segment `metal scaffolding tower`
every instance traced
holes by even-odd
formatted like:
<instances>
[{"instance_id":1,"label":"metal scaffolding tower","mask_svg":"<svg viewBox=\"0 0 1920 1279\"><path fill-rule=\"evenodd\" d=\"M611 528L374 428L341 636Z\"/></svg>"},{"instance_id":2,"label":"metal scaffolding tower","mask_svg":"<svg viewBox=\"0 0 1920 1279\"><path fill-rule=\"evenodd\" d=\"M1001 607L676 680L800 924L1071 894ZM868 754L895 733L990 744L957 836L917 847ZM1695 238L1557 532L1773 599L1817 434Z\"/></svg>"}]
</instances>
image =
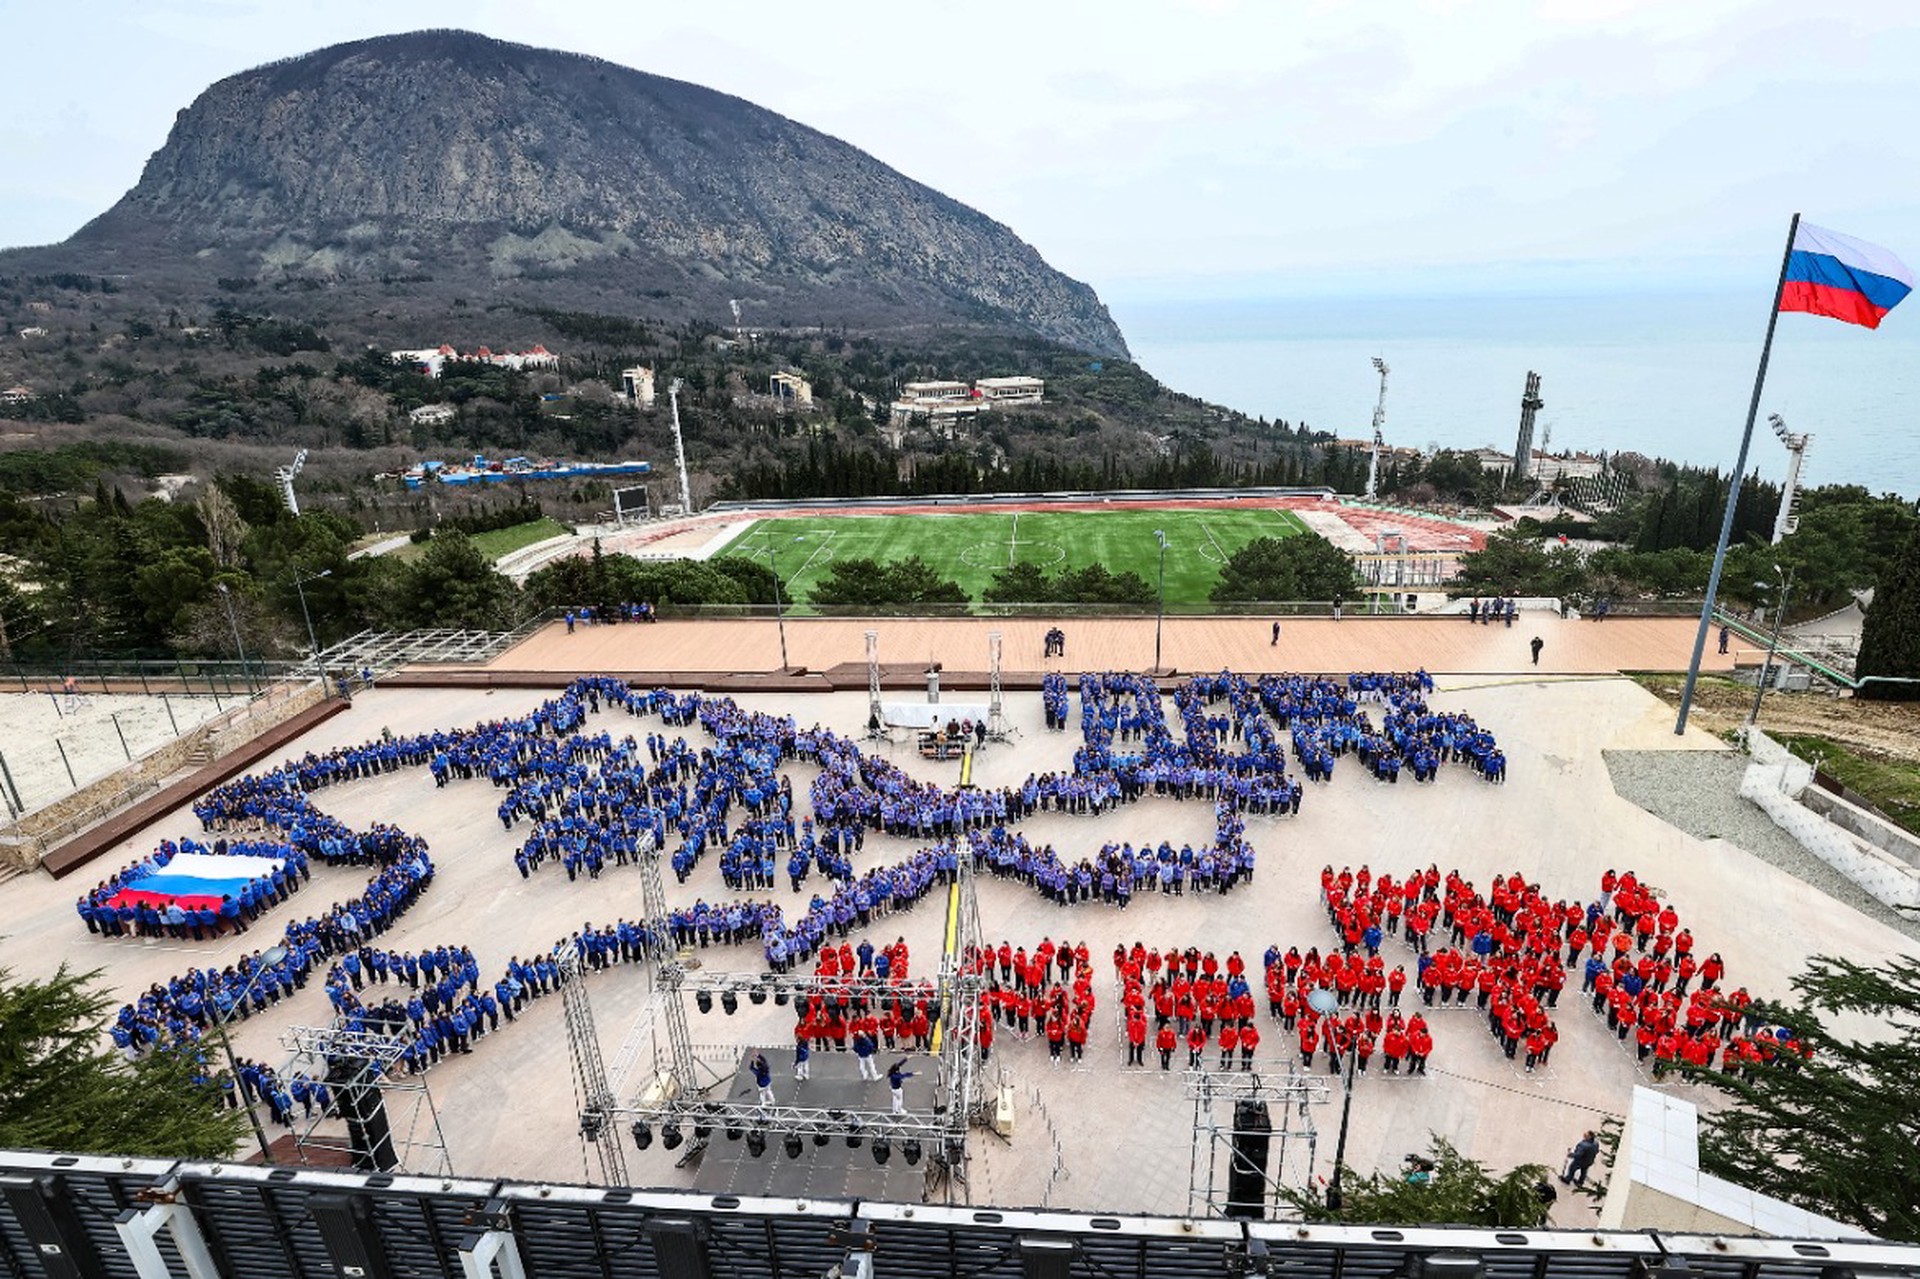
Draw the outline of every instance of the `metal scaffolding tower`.
<instances>
[{"instance_id":1,"label":"metal scaffolding tower","mask_svg":"<svg viewBox=\"0 0 1920 1279\"><path fill-rule=\"evenodd\" d=\"M1189 1213L1193 1217L1225 1216L1226 1199L1221 1186L1235 1160L1235 1137L1250 1135L1267 1138L1270 1158L1260 1169L1264 1204L1272 1206L1282 1185L1304 1190L1311 1185L1318 1137L1309 1106L1328 1102L1331 1093L1329 1080L1304 1074L1297 1066L1284 1075L1191 1069L1186 1074L1186 1093L1194 1106L1194 1132L1190 1158ZM1273 1127L1251 1134L1239 1129L1235 1113L1240 1102L1266 1103ZM1300 1143L1305 1143L1304 1162L1299 1161ZM1289 1166L1290 1149L1296 1162Z\"/></svg>"},{"instance_id":2,"label":"metal scaffolding tower","mask_svg":"<svg viewBox=\"0 0 1920 1279\"><path fill-rule=\"evenodd\" d=\"M1005 714L1002 681L1003 641L1002 632L995 630L988 633L989 659L989 704L987 734L989 739L998 742L1007 740L1014 731Z\"/></svg>"},{"instance_id":3,"label":"metal scaffolding tower","mask_svg":"<svg viewBox=\"0 0 1920 1279\"><path fill-rule=\"evenodd\" d=\"M296 1070L328 1086L334 1099L333 1115L322 1112L302 1116L292 1131L300 1162L313 1164L312 1151L346 1156L358 1167L369 1159L369 1144L378 1144L378 1137L364 1137L356 1144L352 1130L342 1131L342 1118L384 1111L394 1164L374 1170L453 1177L452 1162L425 1074L399 1074L398 1068L413 1037L410 1029L402 1034L334 1027L292 1026L282 1033L281 1044L292 1054L280 1077L290 1079ZM335 1158L316 1161L331 1165Z\"/></svg>"},{"instance_id":4,"label":"metal scaffolding tower","mask_svg":"<svg viewBox=\"0 0 1920 1279\"><path fill-rule=\"evenodd\" d=\"M1380 456L1384 446L1383 431L1385 417L1384 406L1389 370L1388 366L1381 357L1374 357L1371 363L1380 376L1380 391L1373 417L1373 433L1368 480L1365 495L1370 500L1377 497Z\"/></svg>"},{"instance_id":5,"label":"metal scaffolding tower","mask_svg":"<svg viewBox=\"0 0 1920 1279\"><path fill-rule=\"evenodd\" d=\"M585 986L579 954L575 948L563 942L555 947L554 956L559 965L564 1019L568 1039L582 1139L598 1153L603 1184L617 1187L629 1184L620 1133L613 1121L614 1101L598 1040L597 1029Z\"/></svg>"},{"instance_id":6,"label":"metal scaffolding tower","mask_svg":"<svg viewBox=\"0 0 1920 1279\"><path fill-rule=\"evenodd\" d=\"M290 514L297 517L300 513L293 482L303 467L308 455L308 450L302 448L297 453L290 465L276 468L273 473L276 484L279 489L283 502Z\"/></svg>"}]
</instances>

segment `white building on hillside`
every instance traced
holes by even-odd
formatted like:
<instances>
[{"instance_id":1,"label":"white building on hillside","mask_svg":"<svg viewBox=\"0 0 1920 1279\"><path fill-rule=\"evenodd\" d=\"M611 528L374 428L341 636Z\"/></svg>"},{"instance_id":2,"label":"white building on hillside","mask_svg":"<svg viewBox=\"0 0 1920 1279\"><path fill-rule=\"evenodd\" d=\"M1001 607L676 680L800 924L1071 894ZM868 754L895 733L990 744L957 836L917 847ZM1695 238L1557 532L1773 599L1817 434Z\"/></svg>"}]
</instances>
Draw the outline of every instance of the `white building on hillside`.
<instances>
[{"instance_id":1,"label":"white building on hillside","mask_svg":"<svg viewBox=\"0 0 1920 1279\"><path fill-rule=\"evenodd\" d=\"M813 407L813 392L809 381L799 372L784 370L771 375L769 379L769 395L782 405L799 409L808 410Z\"/></svg>"},{"instance_id":2,"label":"white building on hillside","mask_svg":"<svg viewBox=\"0 0 1920 1279\"><path fill-rule=\"evenodd\" d=\"M976 379L974 388L982 399L995 405L1034 404L1043 402L1045 384L1043 379L1025 376Z\"/></svg>"},{"instance_id":3,"label":"white building on hillside","mask_svg":"<svg viewBox=\"0 0 1920 1279\"><path fill-rule=\"evenodd\" d=\"M655 403L655 372L651 367L636 366L621 371L622 393L632 406L639 409L651 409Z\"/></svg>"},{"instance_id":4,"label":"white building on hillside","mask_svg":"<svg viewBox=\"0 0 1920 1279\"><path fill-rule=\"evenodd\" d=\"M497 353L484 345L469 353L462 353L448 343L437 347L389 352L391 358L414 366L432 378L439 378L448 362L460 361L484 363L519 370L558 367L558 357L539 344L519 352L502 351Z\"/></svg>"}]
</instances>

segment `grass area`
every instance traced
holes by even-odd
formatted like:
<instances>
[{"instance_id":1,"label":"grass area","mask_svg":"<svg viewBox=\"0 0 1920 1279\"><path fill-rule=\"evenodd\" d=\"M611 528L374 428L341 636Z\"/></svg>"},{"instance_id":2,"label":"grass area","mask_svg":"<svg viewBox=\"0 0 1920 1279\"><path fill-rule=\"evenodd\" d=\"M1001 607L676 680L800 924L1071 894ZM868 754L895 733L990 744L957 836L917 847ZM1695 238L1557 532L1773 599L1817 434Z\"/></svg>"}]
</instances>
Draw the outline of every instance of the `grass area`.
<instances>
[{"instance_id":1,"label":"grass area","mask_svg":"<svg viewBox=\"0 0 1920 1279\"><path fill-rule=\"evenodd\" d=\"M1815 763L1817 768L1861 795L1906 830L1920 835L1920 764L1877 755L1824 737L1804 734L1783 736L1778 739L1801 758Z\"/></svg>"},{"instance_id":2,"label":"grass area","mask_svg":"<svg viewBox=\"0 0 1920 1279\"><path fill-rule=\"evenodd\" d=\"M786 592L801 601L836 559L869 558L882 562L918 555L978 600L996 571L1016 562L1032 562L1050 573L1099 563L1116 573L1132 570L1153 585L1160 569L1156 529L1167 532L1166 598L1169 609L1204 604L1228 556L1257 537L1307 534L1305 526L1291 511L1267 510L1184 510L986 514L907 514L875 517L787 518L758 521L728 544L722 553L764 559L774 555Z\"/></svg>"},{"instance_id":3,"label":"grass area","mask_svg":"<svg viewBox=\"0 0 1920 1279\"><path fill-rule=\"evenodd\" d=\"M508 554L534 544L569 532L568 528L549 516L528 523L476 534L470 539L489 561L496 561Z\"/></svg>"},{"instance_id":4,"label":"grass area","mask_svg":"<svg viewBox=\"0 0 1920 1279\"><path fill-rule=\"evenodd\" d=\"M496 562L505 555L569 531L566 526L551 518L544 517L527 523L471 535L470 539L489 562ZM426 544L415 542L396 548L389 556L404 562L417 558L426 550Z\"/></svg>"}]
</instances>

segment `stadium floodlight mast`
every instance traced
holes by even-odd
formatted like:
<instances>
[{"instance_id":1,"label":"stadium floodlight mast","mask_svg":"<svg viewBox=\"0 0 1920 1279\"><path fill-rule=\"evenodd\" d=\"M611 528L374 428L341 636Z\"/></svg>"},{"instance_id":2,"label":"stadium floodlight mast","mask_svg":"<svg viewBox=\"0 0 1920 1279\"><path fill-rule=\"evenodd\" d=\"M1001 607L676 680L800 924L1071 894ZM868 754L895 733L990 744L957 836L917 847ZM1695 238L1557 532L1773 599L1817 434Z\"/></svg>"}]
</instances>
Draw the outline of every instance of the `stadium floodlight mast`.
<instances>
[{"instance_id":1,"label":"stadium floodlight mast","mask_svg":"<svg viewBox=\"0 0 1920 1279\"><path fill-rule=\"evenodd\" d=\"M1337 1212L1343 1207L1342 1183L1342 1169L1348 1132L1353 1090L1355 1061L1358 1055L1355 1046L1349 1044L1346 1055L1346 1067L1343 1078L1344 1092L1340 1125L1337 1135L1334 1169L1327 1191L1326 1206L1330 1211ZM1321 1016L1330 1018L1340 1004L1335 991L1320 987L1308 992L1307 1001L1310 1007Z\"/></svg>"},{"instance_id":2,"label":"stadium floodlight mast","mask_svg":"<svg viewBox=\"0 0 1920 1279\"><path fill-rule=\"evenodd\" d=\"M230 1078L237 1097L245 1110L255 1134L263 1164L273 1165L269 1140L252 1103L247 1098L242 1085L236 1059L225 1027L232 1014L232 1008L244 1003L262 974L285 960L289 952L284 945L274 945L263 952L254 966L249 980L224 1016L216 1011L213 1024L227 1063Z\"/></svg>"},{"instance_id":3,"label":"stadium floodlight mast","mask_svg":"<svg viewBox=\"0 0 1920 1279\"><path fill-rule=\"evenodd\" d=\"M217 589L222 599L234 642L243 677L251 694L253 685L252 676L233 605L231 591L225 582L216 583Z\"/></svg>"},{"instance_id":4,"label":"stadium floodlight mast","mask_svg":"<svg viewBox=\"0 0 1920 1279\"><path fill-rule=\"evenodd\" d=\"M1161 667L1162 647L1162 634L1165 602L1164 579L1165 560L1168 543L1164 529L1155 529L1155 536L1158 542L1159 553L1158 558L1158 600L1156 622L1154 672L1158 673Z\"/></svg>"},{"instance_id":5,"label":"stadium floodlight mast","mask_svg":"<svg viewBox=\"0 0 1920 1279\"><path fill-rule=\"evenodd\" d=\"M1776 582L1755 581L1755 590L1766 591L1779 590L1777 610L1764 663L1757 682L1756 697L1747 721L1748 728L1756 726L1766 690L1772 674L1774 659L1778 649L1793 579L1794 568L1790 566L1785 572L1775 563L1773 570L1776 577Z\"/></svg>"},{"instance_id":6,"label":"stadium floodlight mast","mask_svg":"<svg viewBox=\"0 0 1920 1279\"><path fill-rule=\"evenodd\" d=\"M789 668L787 641L784 626L784 603L782 597L780 575L777 556L780 543L777 538L769 541L769 556L772 569L782 673L786 672ZM805 542L805 535L799 535L790 539L794 543Z\"/></svg>"},{"instance_id":7,"label":"stadium floodlight mast","mask_svg":"<svg viewBox=\"0 0 1920 1279\"><path fill-rule=\"evenodd\" d=\"M304 584L332 576L329 568L315 573L303 575L296 570L292 575L309 638L311 653L317 664L320 650L304 591Z\"/></svg>"}]
</instances>

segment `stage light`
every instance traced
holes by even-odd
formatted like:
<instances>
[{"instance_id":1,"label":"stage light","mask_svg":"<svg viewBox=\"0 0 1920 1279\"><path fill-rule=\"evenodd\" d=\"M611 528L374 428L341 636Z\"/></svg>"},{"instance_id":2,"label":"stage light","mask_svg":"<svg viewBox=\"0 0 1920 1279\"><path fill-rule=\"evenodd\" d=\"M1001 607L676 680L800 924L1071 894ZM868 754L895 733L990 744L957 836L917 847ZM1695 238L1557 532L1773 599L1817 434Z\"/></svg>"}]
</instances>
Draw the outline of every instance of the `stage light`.
<instances>
[{"instance_id":1,"label":"stage light","mask_svg":"<svg viewBox=\"0 0 1920 1279\"><path fill-rule=\"evenodd\" d=\"M744 1130L737 1120L729 1119L726 1124L724 1130L726 1138L730 1141L736 1141L740 1139Z\"/></svg>"},{"instance_id":2,"label":"stage light","mask_svg":"<svg viewBox=\"0 0 1920 1279\"><path fill-rule=\"evenodd\" d=\"M684 1142L684 1136L679 1123L668 1123L663 1125L660 1136L664 1148L670 1151L679 1147Z\"/></svg>"},{"instance_id":3,"label":"stage light","mask_svg":"<svg viewBox=\"0 0 1920 1279\"><path fill-rule=\"evenodd\" d=\"M721 998L721 1004L725 1014L731 1016L738 1010L738 996L731 988L722 991Z\"/></svg>"},{"instance_id":4,"label":"stage light","mask_svg":"<svg viewBox=\"0 0 1920 1279\"><path fill-rule=\"evenodd\" d=\"M876 1164L883 1165L887 1163L891 1153L891 1148L887 1138L883 1135L874 1137L871 1147L871 1151Z\"/></svg>"},{"instance_id":5,"label":"stage light","mask_svg":"<svg viewBox=\"0 0 1920 1279\"><path fill-rule=\"evenodd\" d=\"M693 1126L693 1135L698 1140L705 1140L711 1136L713 1129L710 1123L696 1121Z\"/></svg>"},{"instance_id":6,"label":"stage light","mask_svg":"<svg viewBox=\"0 0 1920 1279\"><path fill-rule=\"evenodd\" d=\"M811 1134L813 1143L817 1147L824 1147L830 1142L830 1135L825 1129L817 1129Z\"/></svg>"},{"instance_id":7,"label":"stage light","mask_svg":"<svg viewBox=\"0 0 1920 1279\"><path fill-rule=\"evenodd\" d=\"M783 1144L787 1156L792 1159L797 1159L801 1154L803 1147L803 1141L798 1133L788 1133L785 1138Z\"/></svg>"},{"instance_id":8,"label":"stage light","mask_svg":"<svg viewBox=\"0 0 1920 1279\"><path fill-rule=\"evenodd\" d=\"M591 1142L598 1142L604 1123L604 1116L597 1112L589 1112L582 1115L580 1121L580 1131L585 1140Z\"/></svg>"},{"instance_id":9,"label":"stage light","mask_svg":"<svg viewBox=\"0 0 1920 1279\"><path fill-rule=\"evenodd\" d=\"M756 1006L765 1004L767 996L767 991L764 984L757 983L749 988L748 994L750 1002Z\"/></svg>"},{"instance_id":10,"label":"stage light","mask_svg":"<svg viewBox=\"0 0 1920 1279\"><path fill-rule=\"evenodd\" d=\"M848 1120L845 1136L845 1142L848 1149L858 1149L864 1141L863 1126L857 1118Z\"/></svg>"},{"instance_id":11,"label":"stage light","mask_svg":"<svg viewBox=\"0 0 1920 1279\"><path fill-rule=\"evenodd\" d=\"M908 1166L917 1166L922 1154L922 1147L917 1139L909 1138L902 1143L902 1155Z\"/></svg>"},{"instance_id":12,"label":"stage light","mask_svg":"<svg viewBox=\"0 0 1920 1279\"><path fill-rule=\"evenodd\" d=\"M751 1157L758 1158L765 1154L767 1142L766 1134L761 1129L757 1128L746 1133L746 1148Z\"/></svg>"},{"instance_id":13,"label":"stage light","mask_svg":"<svg viewBox=\"0 0 1920 1279\"><path fill-rule=\"evenodd\" d=\"M713 1002L711 991L702 989L695 992L695 1001L698 1011L704 1014L712 1012Z\"/></svg>"},{"instance_id":14,"label":"stage light","mask_svg":"<svg viewBox=\"0 0 1920 1279\"><path fill-rule=\"evenodd\" d=\"M631 1133L636 1146L641 1152L649 1149L653 1141L653 1134L648 1124L642 1120L636 1120L631 1127Z\"/></svg>"}]
</instances>

